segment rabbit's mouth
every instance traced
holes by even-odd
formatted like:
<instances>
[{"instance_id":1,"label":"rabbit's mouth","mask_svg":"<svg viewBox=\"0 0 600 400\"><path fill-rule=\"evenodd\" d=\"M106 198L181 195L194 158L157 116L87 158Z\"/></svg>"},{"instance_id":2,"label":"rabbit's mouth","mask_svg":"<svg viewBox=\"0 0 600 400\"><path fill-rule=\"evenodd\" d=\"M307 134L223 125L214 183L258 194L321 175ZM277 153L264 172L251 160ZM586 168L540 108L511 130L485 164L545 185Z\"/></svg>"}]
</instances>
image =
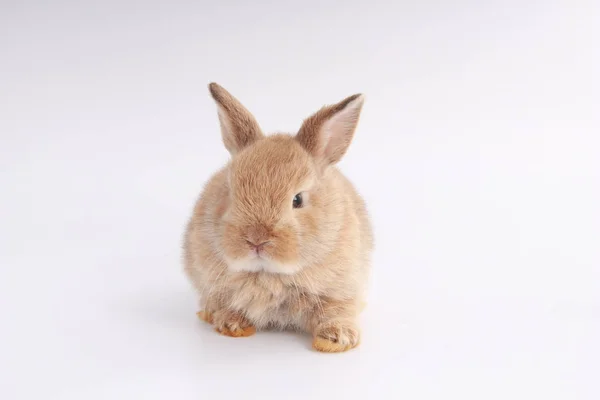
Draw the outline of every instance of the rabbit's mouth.
<instances>
[{"instance_id":1,"label":"rabbit's mouth","mask_svg":"<svg viewBox=\"0 0 600 400\"><path fill-rule=\"evenodd\" d=\"M257 252L256 251L251 253L248 257L240 259L227 260L227 264L230 270L237 272L263 272L288 275L296 273L300 269L300 265L281 263L271 257L265 252L261 251Z\"/></svg>"}]
</instances>

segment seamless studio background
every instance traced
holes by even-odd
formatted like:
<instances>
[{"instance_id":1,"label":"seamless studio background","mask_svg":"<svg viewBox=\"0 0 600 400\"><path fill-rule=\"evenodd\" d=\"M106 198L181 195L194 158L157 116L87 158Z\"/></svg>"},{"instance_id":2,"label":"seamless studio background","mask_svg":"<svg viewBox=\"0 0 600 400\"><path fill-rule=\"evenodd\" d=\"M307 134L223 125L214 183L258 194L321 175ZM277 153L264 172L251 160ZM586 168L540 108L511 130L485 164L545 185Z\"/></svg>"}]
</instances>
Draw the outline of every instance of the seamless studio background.
<instances>
[{"instance_id":1,"label":"seamless studio background","mask_svg":"<svg viewBox=\"0 0 600 400\"><path fill-rule=\"evenodd\" d=\"M305 1L301 2L233 1L2 1L0 7L0 397L4 399L185 399L212 398L555 399L600 399L600 262L599 9L594 1ZM196 297L181 271L180 250L182 231L202 185L228 158L219 134L216 110L206 88L211 80L222 84L251 110L266 131L297 131L302 119L324 105L361 91L367 98L355 140L340 166L368 200L377 239L369 304L363 316L363 342L357 350L336 356L311 352L309 337L289 333L262 333L247 339L222 338L195 318Z\"/></svg>"}]
</instances>

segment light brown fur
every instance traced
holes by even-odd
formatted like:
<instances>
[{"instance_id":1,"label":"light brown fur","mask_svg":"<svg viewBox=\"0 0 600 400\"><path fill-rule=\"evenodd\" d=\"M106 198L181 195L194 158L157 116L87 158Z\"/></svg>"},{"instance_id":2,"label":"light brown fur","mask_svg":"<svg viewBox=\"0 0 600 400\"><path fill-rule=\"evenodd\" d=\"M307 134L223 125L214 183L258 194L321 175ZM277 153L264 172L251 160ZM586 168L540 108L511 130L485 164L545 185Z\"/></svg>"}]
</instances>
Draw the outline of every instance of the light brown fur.
<instances>
[{"instance_id":1,"label":"light brown fur","mask_svg":"<svg viewBox=\"0 0 600 400\"><path fill-rule=\"evenodd\" d=\"M185 271L199 293L202 310L198 317L213 325L220 333L235 337L252 335L258 329L298 329L313 333L313 347L319 351L336 352L348 350L358 345L360 338L357 318L363 306L373 244L372 231L364 203L352 185L334 165L345 153L352 139L362 104L362 96L354 95L333 106L325 107L306 120L296 136L278 134L265 137L251 114L232 96L217 84L210 84L210 91L217 104L224 143L232 155L231 161L210 179L196 204L185 234L184 245ZM260 259L252 260L253 253L248 243L264 243ZM292 208L292 198L302 191L305 203L302 208Z\"/></svg>"}]
</instances>

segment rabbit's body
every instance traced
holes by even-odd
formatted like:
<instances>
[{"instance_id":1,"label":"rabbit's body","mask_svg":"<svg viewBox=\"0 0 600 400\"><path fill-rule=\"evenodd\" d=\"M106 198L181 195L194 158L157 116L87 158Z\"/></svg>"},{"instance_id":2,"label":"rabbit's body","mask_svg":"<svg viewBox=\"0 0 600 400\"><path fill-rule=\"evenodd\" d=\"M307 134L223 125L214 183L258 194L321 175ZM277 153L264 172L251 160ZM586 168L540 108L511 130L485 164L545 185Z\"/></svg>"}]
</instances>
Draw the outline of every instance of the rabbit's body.
<instances>
[{"instance_id":1,"label":"rabbit's body","mask_svg":"<svg viewBox=\"0 0 600 400\"><path fill-rule=\"evenodd\" d=\"M297 136L281 135L263 136L253 118L232 96L216 85L211 85L211 91L219 107L224 142L233 156L232 161L210 179L196 205L186 231L184 245L185 271L199 293L202 307L201 318L214 324L219 332L232 336L246 336L254 333L255 328L298 329L314 333L314 347L323 351L342 351L357 346L359 338L357 319L366 291L373 240L370 224L364 203L350 182L332 164L343 155L353 133L362 101L358 96L324 109L305 122ZM341 140L319 143L319 132L324 126L331 130L340 129Z\"/></svg>"}]
</instances>

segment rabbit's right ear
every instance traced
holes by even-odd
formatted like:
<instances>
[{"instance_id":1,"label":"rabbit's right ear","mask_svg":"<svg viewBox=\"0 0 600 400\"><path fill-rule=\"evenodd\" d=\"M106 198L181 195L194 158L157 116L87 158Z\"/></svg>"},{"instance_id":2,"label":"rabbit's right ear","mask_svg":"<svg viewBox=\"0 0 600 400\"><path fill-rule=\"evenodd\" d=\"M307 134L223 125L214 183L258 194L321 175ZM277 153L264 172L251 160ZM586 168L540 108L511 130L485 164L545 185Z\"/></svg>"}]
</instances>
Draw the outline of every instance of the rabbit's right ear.
<instances>
[{"instance_id":1,"label":"rabbit's right ear","mask_svg":"<svg viewBox=\"0 0 600 400\"><path fill-rule=\"evenodd\" d=\"M261 129L252 114L233 96L222 87L214 82L209 85L210 93L217 104L222 136L224 144L228 151L233 155L257 140L263 137Z\"/></svg>"},{"instance_id":2,"label":"rabbit's right ear","mask_svg":"<svg viewBox=\"0 0 600 400\"><path fill-rule=\"evenodd\" d=\"M304 121L296 137L302 146L319 162L326 165L336 164L344 156L352 140L357 125L364 100L363 94L355 94L334 105L326 106Z\"/></svg>"}]
</instances>

